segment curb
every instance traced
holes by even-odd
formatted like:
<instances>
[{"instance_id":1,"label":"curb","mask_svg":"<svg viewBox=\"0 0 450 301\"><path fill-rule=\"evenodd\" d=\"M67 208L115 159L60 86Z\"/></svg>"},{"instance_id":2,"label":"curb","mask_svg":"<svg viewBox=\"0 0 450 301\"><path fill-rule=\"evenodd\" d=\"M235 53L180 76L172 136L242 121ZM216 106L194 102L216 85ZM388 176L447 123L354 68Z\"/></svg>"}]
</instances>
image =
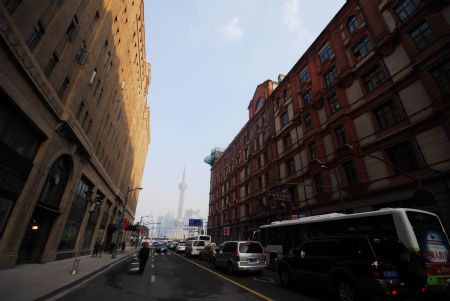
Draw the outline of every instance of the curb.
<instances>
[{"instance_id":1,"label":"curb","mask_svg":"<svg viewBox=\"0 0 450 301\"><path fill-rule=\"evenodd\" d=\"M34 299L34 301L43 301L48 300L57 295L62 293L79 284L85 281L90 278L94 277L100 274L124 261L137 252L133 251L132 252L123 257L104 266L97 270L95 270L77 279L72 282L65 285L45 295L38 298Z\"/></svg>"}]
</instances>

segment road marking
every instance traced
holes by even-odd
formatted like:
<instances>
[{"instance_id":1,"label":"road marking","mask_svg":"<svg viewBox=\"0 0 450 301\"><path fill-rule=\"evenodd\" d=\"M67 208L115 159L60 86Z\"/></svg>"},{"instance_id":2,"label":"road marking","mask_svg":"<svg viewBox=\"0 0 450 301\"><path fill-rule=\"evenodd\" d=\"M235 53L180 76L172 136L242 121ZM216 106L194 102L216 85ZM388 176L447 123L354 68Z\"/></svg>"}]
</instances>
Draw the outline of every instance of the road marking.
<instances>
[{"instance_id":1,"label":"road marking","mask_svg":"<svg viewBox=\"0 0 450 301\"><path fill-rule=\"evenodd\" d=\"M275 279L274 281L273 278L269 277L268 277L253 277L253 280L267 283L276 283Z\"/></svg>"},{"instance_id":2,"label":"road marking","mask_svg":"<svg viewBox=\"0 0 450 301\"><path fill-rule=\"evenodd\" d=\"M153 284L156 280L156 279L155 275L151 275L151 281Z\"/></svg>"},{"instance_id":3,"label":"road marking","mask_svg":"<svg viewBox=\"0 0 450 301\"><path fill-rule=\"evenodd\" d=\"M182 259L187 261L221 278L245 290L259 297L264 300L269 301L273 301L275 300L267 296L263 295L263 294L249 288L244 285L237 282L223 275L203 266L193 261L183 257L181 255L175 254L173 255L176 255Z\"/></svg>"},{"instance_id":4,"label":"road marking","mask_svg":"<svg viewBox=\"0 0 450 301\"><path fill-rule=\"evenodd\" d=\"M152 263L151 268L154 268L156 266L153 264Z\"/></svg>"}]
</instances>

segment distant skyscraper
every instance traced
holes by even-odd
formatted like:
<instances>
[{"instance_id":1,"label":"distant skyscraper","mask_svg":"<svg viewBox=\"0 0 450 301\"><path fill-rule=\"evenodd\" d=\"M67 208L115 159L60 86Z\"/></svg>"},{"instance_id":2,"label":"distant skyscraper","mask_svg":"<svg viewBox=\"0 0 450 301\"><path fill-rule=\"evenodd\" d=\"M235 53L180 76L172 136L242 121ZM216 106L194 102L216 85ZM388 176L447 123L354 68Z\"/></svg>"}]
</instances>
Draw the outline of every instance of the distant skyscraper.
<instances>
[{"instance_id":1,"label":"distant skyscraper","mask_svg":"<svg viewBox=\"0 0 450 301\"><path fill-rule=\"evenodd\" d=\"M182 224L183 222L183 218L182 214L184 205L184 193L187 188L187 185L185 181L185 175L186 167L185 165L182 178L182 182L179 185L179 200L178 207L177 220L179 224Z\"/></svg>"}]
</instances>

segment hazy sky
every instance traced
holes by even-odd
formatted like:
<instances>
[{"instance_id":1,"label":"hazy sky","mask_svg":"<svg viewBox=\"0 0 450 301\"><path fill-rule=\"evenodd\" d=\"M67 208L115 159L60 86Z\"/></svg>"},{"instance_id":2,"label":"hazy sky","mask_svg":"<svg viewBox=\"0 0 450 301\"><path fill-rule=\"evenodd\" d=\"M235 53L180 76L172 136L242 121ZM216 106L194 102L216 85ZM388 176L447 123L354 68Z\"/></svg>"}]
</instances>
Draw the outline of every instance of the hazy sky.
<instances>
[{"instance_id":1,"label":"hazy sky","mask_svg":"<svg viewBox=\"0 0 450 301\"><path fill-rule=\"evenodd\" d=\"M209 195L210 166L202 161L215 146L226 148L248 119L248 105L257 85L268 79L276 80L280 73L285 74L289 71L346 1L343 0L145 0L146 59L151 63L151 83L149 89L148 102L151 112L150 125L151 139L136 216L152 214L154 219L169 212L176 214L179 197L178 185L181 181L183 169L186 163L186 180L188 187L185 193L184 209L200 209L203 217L207 218Z\"/></svg>"}]
</instances>

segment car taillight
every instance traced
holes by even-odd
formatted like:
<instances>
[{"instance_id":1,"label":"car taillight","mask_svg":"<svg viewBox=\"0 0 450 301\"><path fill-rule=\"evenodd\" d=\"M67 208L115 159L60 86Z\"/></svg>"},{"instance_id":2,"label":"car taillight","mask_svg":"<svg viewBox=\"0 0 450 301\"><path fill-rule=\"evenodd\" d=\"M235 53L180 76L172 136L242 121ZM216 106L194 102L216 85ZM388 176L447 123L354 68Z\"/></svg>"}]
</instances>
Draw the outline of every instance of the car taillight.
<instances>
[{"instance_id":1,"label":"car taillight","mask_svg":"<svg viewBox=\"0 0 450 301\"><path fill-rule=\"evenodd\" d=\"M239 252L236 252L235 255L235 259L236 261L240 261L240 256Z\"/></svg>"},{"instance_id":2,"label":"car taillight","mask_svg":"<svg viewBox=\"0 0 450 301\"><path fill-rule=\"evenodd\" d=\"M428 288L424 287L423 287L419 290L423 293L424 293L428 292Z\"/></svg>"},{"instance_id":3,"label":"car taillight","mask_svg":"<svg viewBox=\"0 0 450 301\"><path fill-rule=\"evenodd\" d=\"M372 275L376 278L380 278L380 274L378 261L375 261L371 263L372 271Z\"/></svg>"},{"instance_id":4,"label":"car taillight","mask_svg":"<svg viewBox=\"0 0 450 301\"><path fill-rule=\"evenodd\" d=\"M390 293L391 296L397 296L398 294L398 290L392 290Z\"/></svg>"}]
</instances>

